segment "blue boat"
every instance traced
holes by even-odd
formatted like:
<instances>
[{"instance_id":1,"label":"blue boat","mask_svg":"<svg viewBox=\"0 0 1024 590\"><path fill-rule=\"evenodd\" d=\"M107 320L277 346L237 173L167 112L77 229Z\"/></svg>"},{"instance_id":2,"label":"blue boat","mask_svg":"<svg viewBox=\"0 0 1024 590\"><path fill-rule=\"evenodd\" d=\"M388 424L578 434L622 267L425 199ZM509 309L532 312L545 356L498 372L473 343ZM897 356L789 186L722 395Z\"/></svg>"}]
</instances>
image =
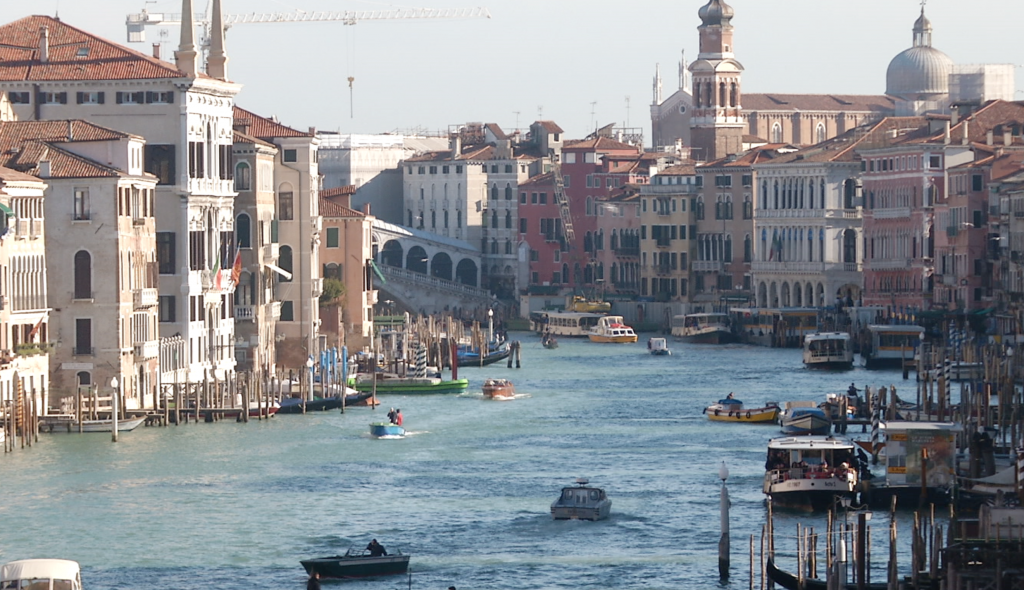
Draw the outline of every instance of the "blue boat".
<instances>
[{"instance_id":1,"label":"blue boat","mask_svg":"<svg viewBox=\"0 0 1024 590\"><path fill-rule=\"evenodd\" d=\"M404 428L395 424L388 422L378 422L370 424L370 431L371 435L379 438L382 437L392 437L397 438L404 437L406 432Z\"/></svg>"},{"instance_id":2,"label":"blue boat","mask_svg":"<svg viewBox=\"0 0 1024 590\"><path fill-rule=\"evenodd\" d=\"M783 433L791 435L826 435L830 433L832 423L824 411L817 407L811 402L788 402L781 418L782 429ZM812 404L808 406L801 404Z\"/></svg>"}]
</instances>

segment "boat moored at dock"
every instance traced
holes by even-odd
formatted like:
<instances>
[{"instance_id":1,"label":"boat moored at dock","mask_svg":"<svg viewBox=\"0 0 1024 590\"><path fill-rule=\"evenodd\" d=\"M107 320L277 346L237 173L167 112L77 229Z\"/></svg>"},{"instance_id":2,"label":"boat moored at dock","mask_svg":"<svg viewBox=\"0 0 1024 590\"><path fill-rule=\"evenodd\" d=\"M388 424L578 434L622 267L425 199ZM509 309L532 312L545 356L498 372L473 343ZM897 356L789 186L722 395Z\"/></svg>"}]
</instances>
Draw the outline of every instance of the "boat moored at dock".
<instances>
[{"instance_id":1,"label":"boat moored at dock","mask_svg":"<svg viewBox=\"0 0 1024 590\"><path fill-rule=\"evenodd\" d=\"M780 419L783 433L790 435L827 435L831 431L832 423L828 415L813 401L792 401L784 403L784 409L781 414Z\"/></svg>"},{"instance_id":2,"label":"boat moored at dock","mask_svg":"<svg viewBox=\"0 0 1024 590\"><path fill-rule=\"evenodd\" d=\"M727 313L695 313L682 316L673 316L672 335L686 342L705 344L724 344L738 341L730 326L730 320Z\"/></svg>"},{"instance_id":3,"label":"boat moored at dock","mask_svg":"<svg viewBox=\"0 0 1024 590\"><path fill-rule=\"evenodd\" d=\"M844 332L826 332L812 334L805 336L803 348L803 364L809 368L840 369L844 370L853 368L854 358L851 336Z\"/></svg>"},{"instance_id":4,"label":"boat moored at dock","mask_svg":"<svg viewBox=\"0 0 1024 590\"><path fill-rule=\"evenodd\" d=\"M602 488L588 486L589 480L585 478L576 478L577 485L562 488L561 494L551 505L551 513L553 518L557 520L590 520L595 521L608 518L610 514L611 502Z\"/></svg>"},{"instance_id":5,"label":"boat moored at dock","mask_svg":"<svg viewBox=\"0 0 1024 590\"><path fill-rule=\"evenodd\" d=\"M837 496L853 496L857 488L858 477L855 469L849 468L854 461L854 444L846 438L835 436L789 436L769 440L763 491L774 505L814 511L826 509L834 504Z\"/></svg>"},{"instance_id":6,"label":"boat moored at dock","mask_svg":"<svg viewBox=\"0 0 1024 590\"><path fill-rule=\"evenodd\" d=\"M764 407L746 409L740 400L727 397L705 408L704 412L710 421L723 422L772 423L777 421L780 406L774 402L767 402Z\"/></svg>"},{"instance_id":7,"label":"boat moored at dock","mask_svg":"<svg viewBox=\"0 0 1024 590\"><path fill-rule=\"evenodd\" d=\"M925 330L923 327L911 325L867 325L869 339L865 348L861 351L863 363L868 369L891 367L900 367L905 363L912 363L923 338Z\"/></svg>"},{"instance_id":8,"label":"boat moored at dock","mask_svg":"<svg viewBox=\"0 0 1024 590\"><path fill-rule=\"evenodd\" d=\"M597 324L588 334L589 339L593 342L604 343L634 343L638 341L638 336L631 327L625 324L621 316L602 316L599 320Z\"/></svg>"}]
</instances>

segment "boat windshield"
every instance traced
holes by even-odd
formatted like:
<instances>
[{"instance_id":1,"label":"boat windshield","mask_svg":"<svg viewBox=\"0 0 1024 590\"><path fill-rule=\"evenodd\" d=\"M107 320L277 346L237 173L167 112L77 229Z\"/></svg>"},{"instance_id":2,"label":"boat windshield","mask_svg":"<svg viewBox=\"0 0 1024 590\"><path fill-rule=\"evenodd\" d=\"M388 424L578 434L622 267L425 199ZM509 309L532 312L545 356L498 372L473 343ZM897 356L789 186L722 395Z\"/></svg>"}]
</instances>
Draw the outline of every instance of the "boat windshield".
<instances>
[{"instance_id":1,"label":"boat windshield","mask_svg":"<svg viewBox=\"0 0 1024 590\"><path fill-rule=\"evenodd\" d=\"M5 590L73 590L74 584L72 580L60 579L44 579L34 578L35 579L13 580L7 580L0 583L0 589Z\"/></svg>"}]
</instances>

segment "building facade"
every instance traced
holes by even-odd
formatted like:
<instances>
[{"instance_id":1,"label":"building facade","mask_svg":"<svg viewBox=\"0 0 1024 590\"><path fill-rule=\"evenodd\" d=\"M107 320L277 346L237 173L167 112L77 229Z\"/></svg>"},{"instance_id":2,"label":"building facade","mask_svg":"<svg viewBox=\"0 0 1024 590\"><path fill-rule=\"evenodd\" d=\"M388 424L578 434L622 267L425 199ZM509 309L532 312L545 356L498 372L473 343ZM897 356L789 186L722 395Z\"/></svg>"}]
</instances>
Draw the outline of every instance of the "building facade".
<instances>
[{"instance_id":1,"label":"building facade","mask_svg":"<svg viewBox=\"0 0 1024 590\"><path fill-rule=\"evenodd\" d=\"M696 228L693 216L693 204L696 199L698 178L693 163L668 167L659 171L650 178L650 183L640 186L640 259L641 279L640 296L652 297L657 301L685 301L689 296L690 274L690 262L693 256Z\"/></svg>"},{"instance_id":2,"label":"building facade","mask_svg":"<svg viewBox=\"0 0 1024 590\"><path fill-rule=\"evenodd\" d=\"M323 302L321 313L323 320L323 333L329 337L328 346L348 346L350 350L374 350L373 309L379 299L374 284L374 245L372 231L374 218L367 213L354 210L349 206L350 193L327 200L321 196L320 209L324 219L324 234L320 244L320 259L323 266L322 273L325 280L329 279L338 280L344 289L336 301Z\"/></svg>"}]
</instances>

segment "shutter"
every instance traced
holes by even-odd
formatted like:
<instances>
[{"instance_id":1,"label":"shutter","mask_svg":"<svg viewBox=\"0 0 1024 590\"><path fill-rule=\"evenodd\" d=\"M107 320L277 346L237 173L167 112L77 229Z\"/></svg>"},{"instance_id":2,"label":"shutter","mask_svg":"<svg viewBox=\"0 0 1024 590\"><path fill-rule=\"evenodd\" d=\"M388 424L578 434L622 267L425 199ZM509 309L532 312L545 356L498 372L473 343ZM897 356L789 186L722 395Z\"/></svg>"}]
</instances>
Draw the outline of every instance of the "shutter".
<instances>
[{"instance_id":1,"label":"shutter","mask_svg":"<svg viewBox=\"0 0 1024 590\"><path fill-rule=\"evenodd\" d=\"M672 241L677 239L677 235L676 226L672 225L674 226L671 226L671 237Z\"/></svg>"},{"instance_id":2,"label":"shutter","mask_svg":"<svg viewBox=\"0 0 1024 590\"><path fill-rule=\"evenodd\" d=\"M684 240L686 240L686 226L684 225L680 225L679 228L679 239Z\"/></svg>"},{"instance_id":3,"label":"shutter","mask_svg":"<svg viewBox=\"0 0 1024 590\"><path fill-rule=\"evenodd\" d=\"M145 93L142 91L140 91L135 93L135 102L142 104L145 99Z\"/></svg>"},{"instance_id":4,"label":"shutter","mask_svg":"<svg viewBox=\"0 0 1024 590\"><path fill-rule=\"evenodd\" d=\"M83 104L84 102L84 92L77 92L76 94L76 98L77 104Z\"/></svg>"},{"instance_id":5,"label":"shutter","mask_svg":"<svg viewBox=\"0 0 1024 590\"><path fill-rule=\"evenodd\" d=\"M62 92L58 94L58 100L61 105L67 104L67 92Z\"/></svg>"},{"instance_id":6,"label":"shutter","mask_svg":"<svg viewBox=\"0 0 1024 590\"><path fill-rule=\"evenodd\" d=\"M641 225L641 238L642 240L646 240L646 236L647 232L646 233L647 226L643 225L642 227Z\"/></svg>"},{"instance_id":7,"label":"shutter","mask_svg":"<svg viewBox=\"0 0 1024 590\"><path fill-rule=\"evenodd\" d=\"M98 103L100 104L104 104L105 102L105 92L99 92L98 95Z\"/></svg>"},{"instance_id":8,"label":"shutter","mask_svg":"<svg viewBox=\"0 0 1024 590\"><path fill-rule=\"evenodd\" d=\"M116 104L123 104L123 100L124 94L123 92L117 91L116 94Z\"/></svg>"},{"instance_id":9,"label":"shutter","mask_svg":"<svg viewBox=\"0 0 1024 590\"><path fill-rule=\"evenodd\" d=\"M165 100L170 104L174 104L175 100L175 92L173 91L169 91L165 93Z\"/></svg>"},{"instance_id":10,"label":"shutter","mask_svg":"<svg viewBox=\"0 0 1024 590\"><path fill-rule=\"evenodd\" d=\"M146 91L145 94L145 102L148 104L154 102L154 97L155 93L151 91Z\"/></svg>"}]
</instances>

